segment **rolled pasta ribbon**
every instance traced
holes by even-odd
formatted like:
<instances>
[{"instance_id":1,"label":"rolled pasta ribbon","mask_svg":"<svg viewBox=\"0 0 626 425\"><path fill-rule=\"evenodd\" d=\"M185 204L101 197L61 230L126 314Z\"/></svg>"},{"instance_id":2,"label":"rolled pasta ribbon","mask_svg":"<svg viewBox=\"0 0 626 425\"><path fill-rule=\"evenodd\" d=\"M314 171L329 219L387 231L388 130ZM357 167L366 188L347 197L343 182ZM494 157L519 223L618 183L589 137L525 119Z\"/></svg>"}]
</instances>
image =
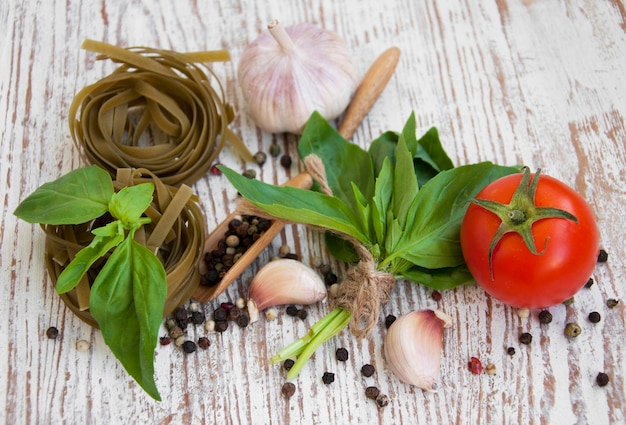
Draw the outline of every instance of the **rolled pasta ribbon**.
<instances>
[{"instance_id":1,"label":"rolled pasta ribbon","mask_svg":"<svg viewBox=\"0 0 626 425\"><path fill-rule=\"evenodd\" d=\"M206 62L231 60L226 50L186 53L143 47L123 48L92 40L85 40L81 48L99 53L96 59L109 59L121 65L110 74L76 93L69 111L69 125L73 140L89 163L99 165L115 176L118 168L144 168L150 170L165 184L173 186L190 185L206 174L225 144L231 145L245 161L252 161L252 155L240 138L227 127L234 117L233 107L225 102L222 85L212 70L202 63Z\"/></svg>"}]
</instances>

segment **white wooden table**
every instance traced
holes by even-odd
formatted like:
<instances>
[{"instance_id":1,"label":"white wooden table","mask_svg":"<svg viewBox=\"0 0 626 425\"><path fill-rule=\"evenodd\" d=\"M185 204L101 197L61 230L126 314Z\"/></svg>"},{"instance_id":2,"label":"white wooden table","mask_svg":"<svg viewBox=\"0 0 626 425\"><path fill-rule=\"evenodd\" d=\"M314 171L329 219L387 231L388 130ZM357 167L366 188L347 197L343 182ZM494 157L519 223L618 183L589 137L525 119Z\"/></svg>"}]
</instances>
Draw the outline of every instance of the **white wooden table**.
<instances>
[{"instance_id":1,"label":"white wooden table","mask_svg":"<svg viewBox=\"0 0 626 425\"><path fill-rule=\"evenodd\" d=\"M0 339L0 422L11 424L255 423L520 424L626 424L625 348L626 246L623 239L626 208L626 6L621 1L487 0L290 1L248 0L59 1L9 0L0 3L0 185L2 189ZM187 356L173 346L157 347L156 378L164 401L155 403L130 379L104 343L100 333L76 318L57 296L44 269L43 255L44 235L40 228L17 220L12 213L19 202L38 186L82 165L68 131L68 108L77 91L110 72L113 65L94 61L94 55L79 48L85 37L127 47L139 45L185 51L229 49L233 61L212 65L238 114L232 126L253 151L266 150L273 141L296 158L296 137L259 132L247 114L235 70L242 50L275 17L286 25L308 21L335 31L346 40L363 73L378 54L394 44L403 51L397 72L352 140L363 147L386 130L399 131L411 112L415 111L419 132L435 125L455 165L487 160L503 164L523 163L567 182L586 198L598 216L602 245L609 253L609 262L598 266L593 276L596 284L577 295L573 305L552 307L553 323L541 328L534 310L529 318L519 318L517 311L489 298L476 286L447 291L438 303L431 299L429 290L406 281L397 285L381 316L437 306L454 317L454 327L445 332L440 385L437 393L425 393L404 384L386 371L382 355L383 323L367 340L357 340L345 331L319 351L296 380L296 394L289 400L279 394L285 374L267 359L329 310L327 304L311 307L307 321L295 320L281 312L278 320L209 336L211 348ZM285 243L309 263L318 256L341 273L344 268L330 259L317 233L291 225L241 278L205 310L246 295L246 280ZM207 175L193 186L201 198L210 230L234 207L235 193L223 177ZM260 168L258 179L280 184L301 170L296 164L287 172L273 159ZM391 398L391 404L382 410L364 396L365 386L376 385ZM496 366L495 375L472 375L466 367L471 355ZM584 333L572 342L563 336L564 323L573 320L580 322ZM240 170L247 168L226 149L219 160ZM340 364L333 356L337 346L349 349L350 361ZM362 379L359 369L365 363L375 364L378 373ZM521 346L517 341L520 331L534 334L532 346ZM599 388L594 379L601 370L611 376L609 385ZM602 321L594 326L585 319L593 309L602 313ZM325 371L336 372L336 381L327 387L320 380ZM49 340L44 333L50 325L61 329L58 340ZM87 352L78 351L74 343L83 338L92 344ZM615 309L605 307L608 297L623 300ZM505 351L510 345L517 350L512 358Z\"/></svg>"}]
</instances>

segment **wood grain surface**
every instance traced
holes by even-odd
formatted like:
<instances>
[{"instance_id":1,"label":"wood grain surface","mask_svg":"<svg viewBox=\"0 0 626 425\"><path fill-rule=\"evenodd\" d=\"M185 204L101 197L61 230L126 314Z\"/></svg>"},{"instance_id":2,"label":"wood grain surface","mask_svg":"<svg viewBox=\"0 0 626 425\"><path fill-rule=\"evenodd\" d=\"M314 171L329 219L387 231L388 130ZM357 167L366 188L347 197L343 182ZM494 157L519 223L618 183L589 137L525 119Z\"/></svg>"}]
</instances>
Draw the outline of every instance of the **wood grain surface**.
<instances>
[{"instance_id":1,"label":"wood grain surface","mask_svg":"<svg viewBox=\"0 0 626 425\"><path fill-rule=\"evenodd\" d=\"M625 282L626 256L624 229L626 210L626 8L622 1L562 0L389 0L280 2L276 0L139 0L113 1L8 0L0 2L0 187L2 191L0 277L0 421L9 424L329 424L333 423L442 424L626 424ZM83 165L68 131L68 110L76 91L112 72L113 64L95 60L95 55L79 48L86 37L121 46L148 46L184 51L229 49L233 61L210 65L224 84L226 98L238 113L231 127L254 152L276 143L295 159L297 136L261 133L249 117L235 73L241 51L276 17L286 25L307 21L337 32L347 41L362 74L378 54L394 45L402 51L397 71L352 140L363 147L386 130L399 131L411 112L415 111L419 133L435 125L455 165L487 160L503 164L524 164L565 181L583 195L597 215L603 248L609 253L609 261L596 267L593 287L580 291L573 305L550 308L555 320L548 326L540 326L535 310L525 319L475 286L446 291L437 303L428 289L409 282L398 283L381 316L437 307L454 317L454 326L445 332L439 391L428 394L402 383L386 369L381 349L385 328L381 322L370 338L358 340L345 331L320 349L294 382L298 390L290 400L280 395L285 373L267 359L327 312L329 304L312 306L305 321L287 316L281 308L277 321L262 320L246 329L234 328L220 335L190 328L190 338L207 335L212 345L188 356L175 346L156 347L156 380L164 401L155 403L132 381L104 343L101 334L74 316L55 292L46 273L43 256L44 234L39 227L17 220L12 213L20 201L37 187ZM220 303L246 296L246 281L286 243L309 265L318 260L329 263L341 278L346 267L331 260L318 233L300 226L287 226L243 276L215 301L204 306L208 315ZM223 177L208 174L193 186L201 199L210 231L234 208L236 193ZM224 150L218 160L236 169L257 168L259 180L280 184L303 170L297 162L287 171L272 158L262 167L242 164L230 150ZM466 365L472 355L496 366L495 375L472 375ZM381 410L363 394L371 384L390 396L391 404ZM562 331L568 321L577 321L584 331L576 340L567 340ZM378 373L365 379L359 372L364 363L374 364ZM609 385L599 388L594 379L601 370L611 376ZM338 363L334 354L337 347L348 348L349 361ZM519 345L518 334L529 331L534 338L530 346ZM336 373L336 381L327 387L320 379L325 370ZM603 320L594 326L586 319L590 311L599 311ZM49 325L61 329L57 341L45 338ZM77 340L90 341L89 351L76 350ZM610 297L622 300L613 310L605 305ZM515 356L507 355L507 346L516 348Z\"/></svg>"}]
</instances>

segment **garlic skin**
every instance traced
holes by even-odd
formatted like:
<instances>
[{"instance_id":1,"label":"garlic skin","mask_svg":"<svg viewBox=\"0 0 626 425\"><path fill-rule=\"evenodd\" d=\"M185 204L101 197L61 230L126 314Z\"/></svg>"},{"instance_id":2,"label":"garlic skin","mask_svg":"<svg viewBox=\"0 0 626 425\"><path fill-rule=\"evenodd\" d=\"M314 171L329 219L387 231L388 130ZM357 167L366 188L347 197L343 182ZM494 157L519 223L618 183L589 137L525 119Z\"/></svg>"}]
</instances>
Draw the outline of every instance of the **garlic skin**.
<instances>
[{"instance_id":1,"label":"garlic skin","mask_svg":"<svg viewBox=\"0 0 626 425\"><path fill-rule=\"evenodd\" d=\"M320 276L312 269L299 261L288 259L278 259L268 263L259 270L253 278L249 288L249 294L248 309L256 307L257 311L261 311L267 308L279 305L292 304L308 305L325 299L327 295L326 287Z\"/></svg>"},{"instance_id":2,"label":"garlic skin","mask_svg":"<svg viewBox=\"0 0 626 425\"><path fill-rule=\"evenodd\" d=\"M401 381L428 391L435 391L439 374L443 337L443 329L452 327L452 317L438 310L420 310L398 317L389 328L386 335L384 345L384 352L389 368Z\"/></svg>"},{"instance_id":3,"label":"garlic skin","mask_svg":"<svg viewBox=\"0 0 626 425\"><path fill-rule=\"evenodd\" d=\"M238 65L238 77L251 116L262 130L273 133L287 132L299 134L312 113L317 110L327 121L338 117L346 108L358 84L357 67L350 56L345 42L335 33L306 22L284 28L275 20L268 25L268 31L264 32L244 49Z\"/></svg>"}]
</instances>

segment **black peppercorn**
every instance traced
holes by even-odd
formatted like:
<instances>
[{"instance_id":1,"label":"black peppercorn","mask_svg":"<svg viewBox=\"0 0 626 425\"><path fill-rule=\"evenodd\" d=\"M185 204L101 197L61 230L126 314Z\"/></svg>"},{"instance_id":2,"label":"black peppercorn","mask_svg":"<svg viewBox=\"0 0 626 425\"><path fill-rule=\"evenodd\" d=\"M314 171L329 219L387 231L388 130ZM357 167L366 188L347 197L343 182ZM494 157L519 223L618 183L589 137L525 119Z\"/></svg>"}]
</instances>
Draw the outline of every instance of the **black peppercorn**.
<instances>
[{"instance_id":1,"label":"black peppercorn","mask_svg":"<svg viewBox=\"0 0 626 425\"><path fill-rule=\"evenodd\" d=\"M240 327L244 328L248 326L250 321L249 316L246 314L241 314L237 317L236 322L239 327Z\"/></svg>"},{"instance_id":2,"label":"black peppercorn","mask_svg":"<svg viewBox=\"0 0 626 425\"><path fill-rule=\"evenodd\" d=\"M544 310L540 312L538 316L539 322L542 324L548 324L552 322L553 318L552 314L547 310Z\"/></svg>"},{"instance_id":3,"label":"black peppercorn","mask_svg":"<svg viewBox=\"0 0 626 425\"><path fill-rule=\"evenodd\" d=\"M274 157L278 157L281 153L282 149L281 148L278 144L274 143L271 145L270 146L269 151L270 155Z\"/></svg>"},{"instance_id":4,"label":"black peppercorn","mask_svg":"<svg viewBox=\"0 0 626 425\"><path fill-rule=\"evenodd\" d=\"M241 315L243 310L236 306L234 306L228 310L228 320L232 321L236 321Z\"/></svg>"},{"instance_id":5,"label":"black peppercorn","mask_svg":"<svg viewBox=\"0 0 626 425\"><path fill-rule=\"evenodd\" d=\"M367 398L374 400L377 398L380 393L380 391L377 387L373 386L370 386L365 389L365 394Z\"/></svg>"},{"instance_id":6,"label":"black peppercorn","mask_svg":"<svg viewBox=\"0 0 626 425\"><path fill-rule=\"evenodd\" d=\"M205 321L205 315L204 313L200 311L196 311L191 314L191 320L194 325L199 325L204 323Z\"/></svg>"},{"instance_id":7,"label":"black peppercorn","mask_svg":"<svg viewBox=\"0 0 626 425\"><path fill-rule=\"evenodd\" d=\"M598 386L602 387L606 386L609 382L609 376L605 373L600 371L596 377L596 382L598 385Z\"/></svg>"},{"instance_id":8,"label":"black peppercorn","mask_svg":"<svg viewBox=\"0 0 626 425\"><path fill-rule=\"evenodd\" d=\"M176 320L180 322L187 321L188 315L187 311L184 307L180 306L182 307L178 307L174 310L173 315L175 319Z\"/></svg>"},{"instance_id":9,"label":"black peppercorn","mask_svg":"<svg viewBox=\"0 0 626 425\"><path fill-rule=\"evenodd\" d=\"M284 383L281 389L281 393L286 397L288 398L292 397L295 393L296 388L294 383L289 382L285 382L287 383Z\"/></svg>"},{"instance_id":10,"label":"black peppercorn","mask_svg":"<svg viewBox=\"0 0 626 425\"><path fill-rule=\"evenodd\" d=\"M391 314L389 315L387 315L385 319L385 327L388 328L395 322L396 318L397 317Z\"/></svg>"},{"instance_id":11,"label":"black peppercorn","mask_svg":"<svg viewBox=\"0 0 626 425\"><path fill-rule=\"evenodd\" d=\"M564 331L565 335L571 338L574 338L580 335L582 331L581 327L576 323L571 322L573 323L567 323L567 324Z\"/></svg>"},{"instance_id":12,"label":"black peppercorn","mask_svg":"<svg viewBox=\"0 0 626 425\"><path fill-rule=\"evenodd\" d=\"M283 368L288 371L292 368L295 362L291 359L286 359L283 363Z\"/></svg>"},{"instance_id":13,"label":"black peppercorn","mask_svg":"<svg viewBox=\"0 0 626 425\"><path fill-rule=\"evenodd\" d=\"M585 285L585 288L589 289L590 288L591 288L594 283L594 279L593 278L589 278Z\"/></svg>"},{"instance_id":14,"label":"black peppercorn","mask_svg":"<svg viewBox=\"0 0 626 425\"><path fill-rule=\"evenodd\" d=\"M362 366L361 370L361 374L365 377L370 377L375 373L375 369L373 365L369 364L366 364Z\"/></svg>"},{"instance_id":15,"label":"black peppercorn","mask_svg":"<svg viewBox=\"0 0 626 425\"><path fill-rule=\"evenodd\" d=\"M264 152L260 151L254 155L254 159L256 163L260 166L261 166L265 163L267 159L267 155Z\"/></svg>"},{"instance_id":16,"label":"black peppercorn","mask_svg":"<svg viewBox=\"0 0 626 425\"><path fill-rule=\"evenodd\" d=\"M185 353L192 353L196 351L197 347L196 343L192 341L188 340L182 344L182 348Z\"/></svg>"},{"instance_id":17,"label":"black peppercorn","mask_svg":"<svg viewBox=\"0 0 626 425\"><path fill-rule=\"evenodd\" d=\"M598 264L599 263L603 263L607 261L608 259L608 254L604 249L600 249L597 259Z\"/></svg>"},{"instance_id":18,"label":"black peppercorn","mask_svg":"<svg viewBox=\"0 0 626 425\"><path fill-rule=\"evenodd\" d=\"M508 347L507 352L508 355L511 356L515 355L516 351L514 347Z\"/></svg>"},{"instance_id":19,"label":"black peppercorn","mask_svg":"<svg viewBox=\"0 0 626 425\"><path fill-rule=\"evenodd\" d=\"M324 372L323 377L322 375L322 380L324 384L328 385L334 382L335 376L335 374L330 372Z\"/></svg>"},{"instance_id":20,"label":"black peppercorn","mask_svg":"<svg viewBox=\"0 0 626 425\"><path fill-rule=\"evenodd\" d=\"M222 333L222 332L226 331L229 325L227 324L230 322L224 321L216 321L215 324L215 331Z\"/></svg>"},{"instance_id":21,"label":"black peppercorn","mask_svg":"<svg viewBox=\"0 0 626 425\"><path fill-rule=\"evenodd\" d=\"M292 164L292 159L289 155L285 154L280 159L280 164L285 168L290 168Z\"/></svg>"},{"instance_id":22,"label":"black peppercorn","mask_svg":"<svg viewBox=\"0 0 626 425\"><path fill-rule=\"evenodd\" d=\"M219 321L226 321L228 318L228 311L222 307L218 307L214 312L214 319L216 322Z\"/></svg>"},{"instance_id":23,"label":"black peppercorn","mask_svg":"<svg viewBox=\"0 0 626 425\"><path fill-rule=\"evenodd\" d=\"M332 272L329 271L329 272L323 274L323 277L325 284L329 286L334 284L337 283L338 279L337 275Z\"/></svg>"},{"instance_id":24,"label":"black peppercorn","mask_svg":"<svg viewBox=\"0 0 626 425\"><path fill-rule=\"evenodd\" d=\"M521 344L528 345L532 342L532 336L530 333L524 332L526 333L522 333L519 337L519 341Z\"/></svg>"},{"instance_id":25,"label":"black peppercorn","mask_svg":"<svg viewBox=\"0 0 626 425\"><path fill-rule=\"evenodd\" d=\"M601 316L599 312L594 311L594 312L589 313L588 318L588 320L592 323L599 323L601 319Z\"/></svg>"},{"instance_id":26,"label":"black peppercorn","mask_svg":"<svg viewBox=\"0 0 626 425\"><path fill-rule=\"evenodd\" d=\"M339 361L344 362L348 360L349 356L348 350L344 348L338 348L336 351L336 359Z\"/></svg>"},{"instance_id":27,"label":"black peppercorn","mask_svg":"<svg viewBox=\"0 0 626 425\"><path fill-rule=\"evenodd\" d=\"M287 315L294 317L297 316L298 312L298 308L294 305L290 305L286 307L286 311Z\"/></svg>"},{"instance_id":28,"label":"black peppercorn","mask_svg":"<svg viewBox=\"0 0 626 425\"><path fill-rule=\"evenodd\" d=\"M304 320L306 319L308 315L307 311L303 309L299 309L297 312L297 317L302 320Z\"/></svg>"},{"instance_id":29,"label":"black peppercorn","mask_svg":"<svg viewBox=\"0 0 626 425\"><path fill-rule=\"evenodd\" d=\"M608 308L612 308L616 307L619 303L619 300L617 299L608 299L606 302L606 304Z\"/></svg>"},{"instance_id":30,"label":"black peppercorn","mask_svg":"<svg viewBox=\"0 0 626 425\"><path fill-rule=\"evenodd\" d=\"M200 337L198 340L198 341L197 345L204 350L208 349L210 346L210 341L208 338L204 337Z\"/></svg>"},{"instance_id":31,"label":"black peppercorn","mask_svg":"<svg viewBox=\"0 0 626 425\"><path fill-rule=\"evenodd\" d=\"M50 339L55 339L57 338L59 334L59 330L55 327L49 327L46 332L46 336Z\"/></svg>"}]
</instances>

